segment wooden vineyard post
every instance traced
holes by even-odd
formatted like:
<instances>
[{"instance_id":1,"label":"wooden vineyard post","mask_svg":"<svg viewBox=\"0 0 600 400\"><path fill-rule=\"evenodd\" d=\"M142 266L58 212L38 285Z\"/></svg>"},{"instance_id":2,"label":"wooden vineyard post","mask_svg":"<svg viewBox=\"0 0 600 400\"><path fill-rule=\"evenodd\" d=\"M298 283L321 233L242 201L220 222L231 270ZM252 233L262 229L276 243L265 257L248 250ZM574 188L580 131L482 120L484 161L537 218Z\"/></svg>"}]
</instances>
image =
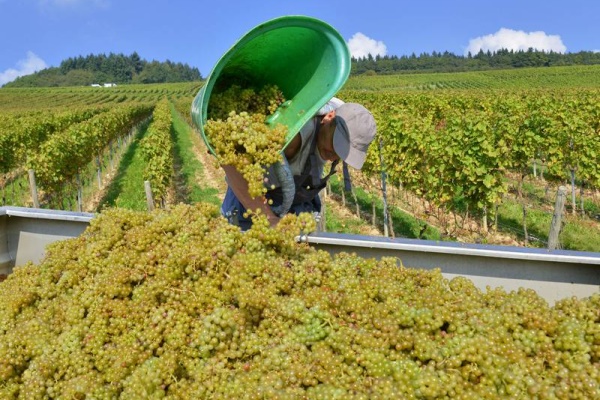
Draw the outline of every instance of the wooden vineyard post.
<instances>
[{"instance_id":1,"label":"wooden vineyard post","mask_svg":"<svg viewBox=\"0 0 600 400\"><path fill-rule=\"evenodd\" d=\"M529 243L529 237L527 229L527 209L525 204L523 202L522 208L523 224L524 236L526 245L527 244Z\"/></svg>"},{"instance_id":2,"label":"wooden vineyard post","mask_svg":"<svg viewBox=\"0 0 600 400\"><path fill-rule=\"evenodd\" d=\"M489 230L488 229L488 210L487 206L484 206L482 212L483 210L482 221L482 229L485 234L488 234Z\"/></svg>"},{"instance_id":3,"label":"wooden vineyard post","mask_svg":"<svg viewBox=\"0 0 600 400\"><path fill-rule=\"evenodd\" d=\"M327 198L326 194L326 190L322 190L319 194L321 202L321 209L319 213L317 215L317 221L316 219L317 227L317 232L325 232L326 230L326 198Z\"/></svg>"},{"instance_id":4,"label":"wooden vineyard post","mask_svg":"<svg viewBox=\"0 0 600 400\"><path fill-rule=\"evenodd\" d=\"M493 228L494 232L497 232L498 228L498 215L499 205L497 202L494 206L494 219Z\"/></svg>"},{"instance_id":5,"label":"wooden vineyard post","mask_svg":"<svg viewBox=\"0 0 600 400\"><path fill-rule=\"evenodd\" d=\"M355 204L356 214L359 219L360 217L360 205L358 201L354 187L352 187L351 192Z\"/></svg>"},{"instance_id":6,"label":"wooden vineyard post","mask_svg":"<svg viewBox=\"0 0 600 400\"><path fill-rule=\"evenodd\" d=\"M566 199L566 195L567 189L565 186L560 186L558 190L556 200L553 218L552 219L548 242L548 249L553 250L557 248L559 243L558 238L560 233L562 221L562 215Z\"/></svg>"},{"instance_id":7,"label":"wooden vineyard post","mask_svg":"<svg viewBox=\"0 0 600 400\"><path fill-rule=\"evenodd\" d=\"M585 212L584 193L584 184L583 181L580 187L580 207L581 217L585 217Z\"/></svg>"},{"instance_id":8,"label":"wooden vineyard post","mask_svg":"<svg viewBox=\"0 0 600 400\"><path fill-rule=\"evenodd\" d=\"M101 174L102 174L100 157L98 156L96 156L97 166L97 172L98 188L101 189L102 187L102 178Z\"/></svg>"},{"instance_id":9,"label":"wooden vineyard post","mask_svg":"<svg viewBox=\"0 0 600 400\"><path fill-rule=\"evenodd\" d=\"M36 181L35 177L35 173L33 169L29 169L28 174L29 172L29 179L31 191L31 194L33 202L34 208L40 208L39 200L38 195Z\"/></svg>"},{"instance_id":10,"label":"wooden vineyard post","mask_svg":"<svg viewBox=\"0 0 600 400\"><path fill-rule=\"evenodd\" d=\"M575 170L571 168L570 172L571 176L571 193L572 211L572 215L576 215L576 207L577 209L576 202L576 196L575 175Z\"/></svg>"},{"instance_id":11,"label":"wooden vineyard post","mask_svg":"<svg viewBox=\"0 0 600 400\"><path fill-rule=\"evenodd\" d=\"M342 196L343 206L346 206L345 195L347 192L351 194L355 205L357 218L360 218L360 206L356 195L355 190L351 182L350 173L348 169L348 165L344 162L342 165L343 177L342 192Z\"/></svg>"},{"instance_id":12,"label":"wooden vineyard post","mask_svg":"<svg viewBox=\"0 0 600 400\"><path fill-rule=\"evenodd\" d=\"M147 202L147 206L149 212L154 210L154 201L153 199L151 185L149 181L144 181L145 190Z\"/></svg>"},{"instance_id":13,"label":"wooden vineyard post","mask_svg":"<svg viewBox=\"0 0 600 400\"><path fill-rule=\"evenodd\" d=\"M384 232L385 237L389 237L389 227L393 228L393 224L391 223L390 218L387 202L387 196L386 175L385 166L383 157L382 152L382 140L380 137L379 144L379 154L381 170L381 185L383 205ZM394 236L393 229L392 230L392 236Z\"/></svg>"},{"instance_id":14,"label":"wooden vineyard post","mask_svg":"<svg viewBox=\"0 0 600 400\"><path fill-rule=\"evenodd\" d=\"M77 197L78 211L81 212L83 211L83 198L82 200L83 194L82 183L81 178L79 172L76 177L77 183Z\"/></svg>"},{"instance_id":15,"label":"wooden vineyard post","mask_svg":"<svg viewBox=\"0 0 600 400\"><path fill-rule=\"evenodd\" d=\"M114 155L113 146L113 142L112 140L109 144L109 159L110 169L111 171L114 170Z\"/></svg>"},{"instance_id":16,"label":"wooden vineyard post","mask_svg":"<svg viewBox=\"0 0 600 400\"><path fill-rule=\"evenodd\" d=\"M375 197L373 196L371 196L372 214L372 225L375 227L377 223L376 210L376 204Z\"/></svg>"}]
</instances>

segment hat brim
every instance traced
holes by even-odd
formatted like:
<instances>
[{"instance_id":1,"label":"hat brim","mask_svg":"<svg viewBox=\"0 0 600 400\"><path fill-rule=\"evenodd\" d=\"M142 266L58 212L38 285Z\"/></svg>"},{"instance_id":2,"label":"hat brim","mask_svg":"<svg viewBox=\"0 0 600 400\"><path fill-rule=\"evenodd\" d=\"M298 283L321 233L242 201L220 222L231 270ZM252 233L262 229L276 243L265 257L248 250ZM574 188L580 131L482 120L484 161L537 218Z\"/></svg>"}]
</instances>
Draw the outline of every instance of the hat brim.
<instances>
[{"instance_id":1,"label":"hat brim","mask_svg":"<svg viewBox=\"0 0 600 400\"><path fill-rule=\"evenodd\" d=\"M338 118L336 121L336 127L333 138L333 146L336 153L342 160L355 169L361 169L366 159L366 153L357 150L353 147L350 144L347 128L344 121Z\"/></svg>"}]
</instances>

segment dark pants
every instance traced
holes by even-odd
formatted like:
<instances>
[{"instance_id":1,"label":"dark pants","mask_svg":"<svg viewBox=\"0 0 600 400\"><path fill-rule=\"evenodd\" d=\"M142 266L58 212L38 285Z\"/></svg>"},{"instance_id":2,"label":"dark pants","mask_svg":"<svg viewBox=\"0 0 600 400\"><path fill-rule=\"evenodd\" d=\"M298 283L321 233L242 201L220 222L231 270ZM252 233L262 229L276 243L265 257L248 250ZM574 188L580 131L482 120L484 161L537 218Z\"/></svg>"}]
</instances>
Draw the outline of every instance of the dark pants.
<instances>
[{"instance_id":1,"label":"dark pants","mask_svg":"<svg viewBox=\"0 0 600 400\"><path fill-rule=\"evenodd\" d=\"M221 214L227 218L230 223L240 226L242 230L248 230L252 224L251 218L245 218L243 214L246 212L246 209L236 197L232 189L228 186L226 194L221 207ZM288 213L293 213L297 215L304 212L320 212L321 208L321 203L320 198L318 195L311 201L292 205Z\"/></svg>"}]
</instances>

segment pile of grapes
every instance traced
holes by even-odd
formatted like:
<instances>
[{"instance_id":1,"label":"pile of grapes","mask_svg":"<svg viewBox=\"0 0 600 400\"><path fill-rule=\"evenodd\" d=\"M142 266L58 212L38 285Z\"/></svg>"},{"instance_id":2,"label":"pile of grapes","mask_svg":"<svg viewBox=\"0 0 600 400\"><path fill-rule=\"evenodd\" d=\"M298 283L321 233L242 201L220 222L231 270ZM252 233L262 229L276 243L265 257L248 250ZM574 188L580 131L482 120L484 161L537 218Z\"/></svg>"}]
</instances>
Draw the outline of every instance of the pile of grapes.
<instances>
[{"instance_id":1,"label":"pile of grapes","mask_svg":"<svg viewBox=\"0 0 600 400\"><path fill-rule=\"evenodd\" d=\"M281 151L284 144L288 128L280 123L272 127L265 123L266 118L275 112L280 104L284 102L283 94L276 86L268 85L257 91L253 89L234 85L224 91L211 96L208 108L208 120L204 126L207 137L215 152L219 163L236 167L249 184L249 192L251 196L256 197L266 193L267 189L264 185L263 178L267 167L282 160Z\"/></svg>"},{"instance_id":2,"label":"pile of grapes","mask_svg":"<svg viewBox=\"0 0 600 400\"><path fill-rule=\"evenodd\" d=\"M294 241L294 236L314 229L312 215L287 216L272 230L264 217L257 217L251 229L244 233L220 217L216 207L205 205L181 206L149 213L110 208L97 216L82 236L52 244L40 265L19 266L0 286L0 399L204 399L495 399L499 398L566 399L600 399L600 294L583 300L565 299L551 307L530 289L507 293L499 289L480 291L466 278L445 279L440 272L406 268L393 259L362 259L352 254L331 255Z\"/></svg>"}]
</instances>

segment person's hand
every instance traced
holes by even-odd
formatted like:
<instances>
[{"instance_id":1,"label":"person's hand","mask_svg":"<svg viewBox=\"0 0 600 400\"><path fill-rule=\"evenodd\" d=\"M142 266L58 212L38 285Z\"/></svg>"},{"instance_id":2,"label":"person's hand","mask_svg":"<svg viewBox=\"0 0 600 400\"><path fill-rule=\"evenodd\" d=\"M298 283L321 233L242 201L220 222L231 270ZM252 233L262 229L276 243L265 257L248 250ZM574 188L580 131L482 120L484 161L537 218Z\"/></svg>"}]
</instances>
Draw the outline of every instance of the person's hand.
<instances>
[{"instance_id":1,"label":"person's hand","mask_svg":"<svg viewBox=\"0 0 600 400\"><path fill-rule=\"evenodd\" d=\"M271 215L267 217L267 218L271 227L271 228L275 227L280 220L280 218L275 215Z\"/></svg>"}]
</instances>

